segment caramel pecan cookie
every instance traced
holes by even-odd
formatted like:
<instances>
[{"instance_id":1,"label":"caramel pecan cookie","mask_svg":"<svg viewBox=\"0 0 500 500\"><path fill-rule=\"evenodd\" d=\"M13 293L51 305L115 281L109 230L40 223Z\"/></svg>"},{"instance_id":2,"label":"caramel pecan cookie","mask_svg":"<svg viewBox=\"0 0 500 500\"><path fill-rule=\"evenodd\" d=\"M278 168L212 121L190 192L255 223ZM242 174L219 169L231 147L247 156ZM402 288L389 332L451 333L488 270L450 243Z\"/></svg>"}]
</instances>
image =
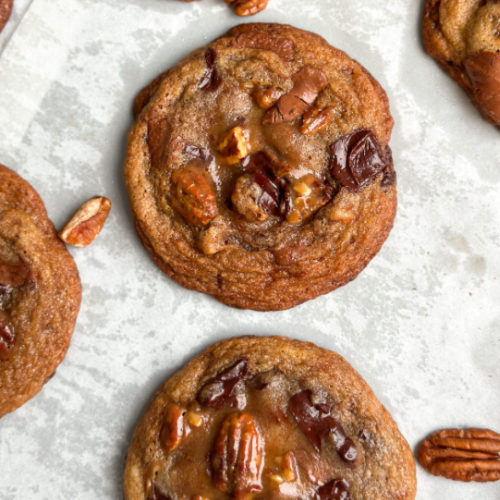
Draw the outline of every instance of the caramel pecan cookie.
<instances>
[{"instance_id":1,"label":"caramel pecan cookie","mask_svg":"<svg viewBox=\"0 0 500 500\"><path fill-rule=\"evenodd\" d=\"M124 481L125 500L222 500L226 499L253 500L286 498L300 500L347 500L414 499L416 494L415 464L410 448L392 418L357 372L341 356L311 344L280 337L245 337L221 342L210 347L169 379L158 391L136 428L126 461Z\"/></svg>"},{"instance_id":2,"label":"caramel pecan cookie","mask_svg":"<svg viewBox=\"0 0 500 500\"><path fill-rule=\"evenodd\" d=\"M423 28L425 46L428 53L437 60L443 69L464 88L474 103L489 122L500 126L500 2L496 0L426 0Z\"/></svg>"},{"instance_id":3,"label":"caramel pecan cookie","mask_svg":"<svg viewBox=\"0 0 500 500\"><path fill-rule=\"evenodd\" d=\"M364 68L317 35L288 26L273 24L247 24L232 29L227 35L198 50L151 83L138 96L134 108L136 119L129 136L125 178L138 234L160 268L184 287L206 293L231 306L267 311L287 309L352 281L378 252L393 226L397 202L395 176L389 143L393 122L385 92Z\"/></svg>"},{"instance_id":4,"label":"caramel pecan cookie","mask_svg":"<svg viewBox=\"0 0 500 500\"><path fill-rule=\"evenodd\" d=\"M47 380L52 376L64 357L70 342L81 300L81 286L75 263L63 244L58 238L40 197L28 183L8 168L0 165L0 417L15 410L40 391Z\"/></svg>"},{"instance_id":5,"label":"caramel pecan cookie","mask_svg":"<svg viewBox=\"0 0 500 500\"><path fill-rule=\"evenodd\" d=\"M10 17L12 11L13 5L14 0L0 0L0 33Z\"/></svg>"}]
</instances>

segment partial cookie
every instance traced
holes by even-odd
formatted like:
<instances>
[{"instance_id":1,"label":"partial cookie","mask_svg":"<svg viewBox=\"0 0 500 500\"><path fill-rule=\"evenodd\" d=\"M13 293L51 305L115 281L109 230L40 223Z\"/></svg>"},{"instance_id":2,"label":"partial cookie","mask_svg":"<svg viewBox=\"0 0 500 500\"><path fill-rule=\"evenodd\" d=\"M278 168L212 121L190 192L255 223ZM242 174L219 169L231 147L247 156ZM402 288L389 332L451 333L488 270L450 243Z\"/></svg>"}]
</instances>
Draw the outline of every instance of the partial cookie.
<instances>
[{"instance_id":1,"label":"partial cookie","mask_svg":"<svg viewBox=\"0 0 500 500\"><path fill-rule=\"evenodd\" d=\"M73 259L57 236L40 197L26 181L9 169L0 164L0 417L15 410L40 391L45 383L50 379L66 354L74 328L81 300L81 287L77 269Z\"/></svg>"},{"instance_id":2,"label":"partial cookie","mask_svg":"<svg viewBox=\"0 0 500 500\"><path fill-rule=\"evenodd\" d=\"M133 108L137 120L130 131L125 169L125 178L137 231L159 267L182 286L212 295L230 306L266 311L286 309L329 292L353 280L378 252L392 228L397 206L396 180L389 143L393 124L386 93L363 67L317 35L288 26L273 24L247 24L232 29L227 35L198 50L151 83L139 95Z\"/></svg>"},{"instance_id":3,"label":"partial cookie","mask_svg":"<svg viewBox=\"0 0 500 500\"><path fill-rule=\"evenodd\" d=\"M410 448L392 418L357 372L341 356L311 344L280 337L245 337L221 342L210 347L175 374L159 389L136 428L126 461L124 480L125 500L224 500L232 498L239 500L288 499L347 500L414 499L416 494L415 464Z\"/></svg>"},{"instance_id":4,"label":"partial cookie","mask_svg":"<svg viewBox=\"0 0 500 500\"><path fill-rule=\"evenodd\" d=\"M500 2L496 0L426 0L423 26L425 47L430 56L436 59L444 70L464 88L474 103L490 123L500 126Z\"/></svg>"},{"instance_id":5,"label":"partial cookie","mask_svg":"<svg viewBox=\"0 0 500 500\"><path fill-rule=\"evenodd\" d=\"M9 19L12 11L13 5L14 0L0 0L0 32L1 32Z\"/></svg>"}]
</instances>

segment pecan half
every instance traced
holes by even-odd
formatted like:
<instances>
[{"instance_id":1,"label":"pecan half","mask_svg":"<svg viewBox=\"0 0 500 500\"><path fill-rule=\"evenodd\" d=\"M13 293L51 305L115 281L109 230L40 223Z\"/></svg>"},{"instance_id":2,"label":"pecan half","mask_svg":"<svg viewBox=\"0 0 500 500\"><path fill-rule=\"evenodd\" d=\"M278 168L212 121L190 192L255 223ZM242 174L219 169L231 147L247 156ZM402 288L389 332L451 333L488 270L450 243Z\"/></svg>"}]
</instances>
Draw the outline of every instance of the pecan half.
<instances>
[{"instance_id":1,"label":"pecan half","mask_svg":"<svg viewBox=\"0 0 500 500\"><path fill-rule=\"evenodd\" d=\"M86 247L98 236L102 229L111 209L111 203L109 199L101 196L97 196L92 198L81 206L59 233L59 238L67 244L77 247Z\"/></svg>"},{"instance_id":2,"label":"pecan half","mask_svg":"<svg viewBox=\"0 0 500 500\"><path fill-rule=\"evenodd\" d=\"M303 114L303 122L300 131L304 134L309 135L318 133L323 130L335 119L336 109L334 106L329 106L325 108L314 106Z\"/></svg>"},{"instance_id":3,"label":"pecan half","mask_svg":"<svg viewBox=\"0 0 500 500\"><path fill-rule=\"evenodd\" d=\"M171 204L173 209L187 221L197 226L206 226L218 213L218 209L215 194L212 188L209 175L205 169L207 163L199 159L192 159L183 169L176 169L172 172L171 181Z\"/></svg>"},{"instance_id":4,"label":"pecan half","mask_svg":"<svg viewBox=\"0 0 500 500\"><path fill-rule=\"evenodd\" d=\"M185 418L186 410L178 405L174 404L168 408L166 421L160 433L160 440L166 451L172 451L191 433L191 429L187 423Z\"/></svg>"},{"instance_id":5,"label":"pecan half","mask_svg":"<svg viewBox=\"0 0 500 500\"><path fill-rule=\"evenodd\" d=\"M9 360L14 350L15 342L14 329L7 314L0 309L0 360L4 361Z\"/></svg>"},{"instance_id":6,"label":"pecan half","mask_svg":"<svg viewBox=\"0 0 500 500\"><path fill-rule=\"evenodd\" d=\"M328 81L324 73L320 70L305 65L301 70L294 74L292 78L293 87L288 93L281 97L276 106L269 110L264 117L263 124L272 124L292 121L303 115L314 103L319 93L326 88Z\"/></svg>"},{"instance_id":7,"label":"pecan half","mask_svg":"<svg viewBox=\"0 0 500 500\"><path fill-rule=\"evenodd\" d=\"M260 12L266 8L270 0L225 0L225 2L235 9L235 13L239 16L243 17L256 14Z\"/></svg>"},{"instance_id":8,"label":"pecan half","mask_svg":"<svg viewBox=\"0 0 500 500\"><path fill-rule=\"evenodd\" d=\"M239 360L233 365L215 377L208 381L198 394L197 399L200 403L208 407L216 408L220 408L225 406L243 408L247 402L244 393L241 391L243 382L248 372L248 365L246 360Z\"/></svg>"},{"instance_id":9,"label":"pecan half","mask_svg":"<svg viewBox=\"0 0 500 500\"><path fill-rule=\"evenodd\" d=\"M471 428L466 430L454 429L441 430L433 434L422 443L419 450L418 459L421 465L430 473L437 476L443 476L449 479L467 482L473 481L477 482L500 481L500 435L490 430L484 429Z\"/></svg>"},{"instance_id":10,"label":"pecan half","mask_svg":"<svg viewBox=\"0 0 500 500\"><path fill-rule=\"evenodd\" d=\"M241 25L229 32L234 35L234 31L244 29L248 29L248 32L241 33L231 40L230 45L237 47L243 47L267 50L273 51L277 54L284 60L289 62L295 60L295 47L294 43L291 39L282 37L262 31L254 31L256 28L249 27L241 28Z\"/></svg>"},{"instance_id":11,"label":"pecan half","mask_svg":"<svg viewBox=\"0 0 500 500\"><path fill-rule=\"evenodd\" d=\"M262 491L263 441L252 417L247 414L231 413L224 421L216 440L212 457L213 476L216 487L238 500L248 500L255 494Z\"/></svg>"}]
</instances>

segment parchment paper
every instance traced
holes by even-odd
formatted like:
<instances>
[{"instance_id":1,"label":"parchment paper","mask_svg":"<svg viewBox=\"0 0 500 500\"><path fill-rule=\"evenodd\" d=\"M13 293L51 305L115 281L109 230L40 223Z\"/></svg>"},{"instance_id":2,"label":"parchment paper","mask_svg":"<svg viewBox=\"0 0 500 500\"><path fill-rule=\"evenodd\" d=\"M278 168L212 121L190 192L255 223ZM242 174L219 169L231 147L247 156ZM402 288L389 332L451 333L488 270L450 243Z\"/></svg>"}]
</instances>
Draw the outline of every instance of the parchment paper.
<instances>
[{"instance_id":1,"label":"parchment paper","mask_svg":"<svg viewBox=\"0 0 500 500\"><path fill-rule=\"evenodd\" d=\"M98 239L85 250L72 249L83 281L83 304L70 350L58 373L35 399L0 421L0 499L5 500L118 500L122 499L122 468L133 429L154 392L167 377L211 343L238 334L278 334L311 341L340 353L360 372L392 414L413 448L428 434L440 428L479 426L500 430L500 131L485 122L460 88L423 51L420 34L422 0L272 0L266 11L245 21L278 21L314 31L364 64L388 91L396 124L392 144L399 181L399 211L394 230L381 252L353 284L287 312L267 314L229 309L206 296L184 290L161 273L141 245L134 231L121 175L133 99L142 86L196 48L242 22L221 0L186 3L169 0L34 0L0 58L0 160L28 179L41 195L56 226L60 227L82 202L97 194L109 196L114 204L110 219ZM500 484L464 484L430 476L418 465L418 500L495 500L500 498Z\"/></svg>"}]
</instances>

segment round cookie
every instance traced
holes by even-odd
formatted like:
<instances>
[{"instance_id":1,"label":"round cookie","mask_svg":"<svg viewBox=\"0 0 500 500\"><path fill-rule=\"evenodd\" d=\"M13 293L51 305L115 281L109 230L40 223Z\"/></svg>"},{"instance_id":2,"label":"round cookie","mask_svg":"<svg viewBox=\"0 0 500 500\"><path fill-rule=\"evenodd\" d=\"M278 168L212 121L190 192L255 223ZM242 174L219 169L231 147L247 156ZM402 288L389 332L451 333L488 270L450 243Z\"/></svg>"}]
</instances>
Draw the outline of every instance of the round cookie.
<instances>
[{"instance_id":1,"label":"round cookie","mask_svg":"<svg viewBox=\"0 0 500 500\"><path fill-rule=\"evenodd\" d=\"M0 165L0 417L15 410L40 391L45 383L50 379L66 354L74 328L81 300L81 287L77 269L73 259L57 236L40 197L26 181L6 167Z\"/></svg>"},{"instance_id":2,"label":"round cookie","mask_svg":"<svg viewBox=\"0 0 500 500\"><path fill-rule=\"evenodd\" d=\"M158 390L136 428L127 456L124 478L125 500L234 499L255 500L285 498L295 499L344 500L414 499L416 494L415 464L410 448L391 417L359 374L339 355L311 344L280 337L243 337L220 342L210 347L175 374Z\"/></svg>"},{"instance_id":3,"label":"round cookie","mask_svg":"<svg viewBox=\"0 0 500 500\"><path fill-rule=\"evenodd\" d=\"M426 0L423 27L425 49L430 55L437 60L443 69L462 86L474 103L490 123L500 126L500 3L496 0Z\"/></svg>"},{"instance_id":4,"label":"round cookie","mask_svg":"<svg viewBox=\"0 0 500 500\"><path fill-rule=\"evenodd\" d=\"M227 35L195 51L140 92L134 106L135 122L129 134L125 178L138 235L161 269L184 287L206 293L229 306L265 311L286 309L329 292L353 280L378 252L393 226L397 203L395 176L389 144L393 123L385 91L362 66L315 34L279 24L247 24L233 28Z\"/></svg>"},{"instance_id":5,"label":"round cookie","mask_svg":"<svg viewBox=\"0 0 500 500\"><path fill-rule=\"evenodd\" d=\"M13 5L14 0L0 0L0 32L1 32L9 19L12 11Z\"/></svg>"}]
</instances>

